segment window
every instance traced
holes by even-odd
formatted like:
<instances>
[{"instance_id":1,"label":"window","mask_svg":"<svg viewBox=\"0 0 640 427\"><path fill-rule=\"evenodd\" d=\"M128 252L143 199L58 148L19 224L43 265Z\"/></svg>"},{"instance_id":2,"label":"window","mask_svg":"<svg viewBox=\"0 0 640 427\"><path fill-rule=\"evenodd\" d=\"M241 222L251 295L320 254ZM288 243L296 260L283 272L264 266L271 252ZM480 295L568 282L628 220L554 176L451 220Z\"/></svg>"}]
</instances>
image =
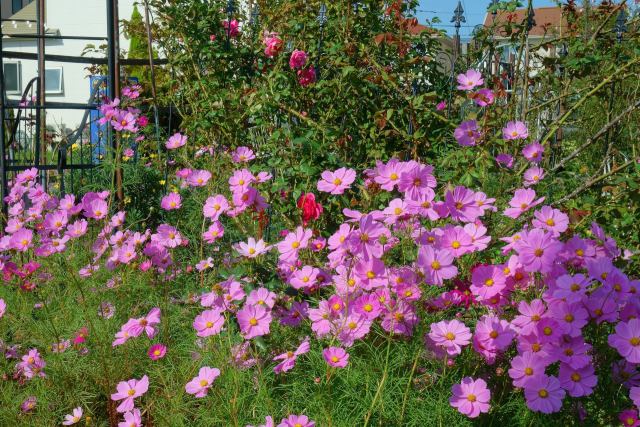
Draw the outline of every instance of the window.
<instances>
[{"instance_id":1,"label":"window","mask_svg":"<svg viewBox=\"0 0 640 427\"><path fill-rule=\"evenodd\" d=\"M63 94L63 74L62 67L53 67L45 70L45 94Z\"/></svg>"},{"instance_id":2,"label":"window","mask_svg":"<svg viewBox=\"0 0 640 427\"><path fill-rule=\"evenodd\" d=\"M5 62L3 67L4 77L4 83L7 93L14 94L20 94L22 89L21 84L21 68L19 62Z\"/></svg>"},{"instance_id":3,"label":"window","mask_svg":"<svg viewBox=\"0 0 640 427\"><path fill-rule=\"evenodd\" d=\"M22 4L22 0L12 0L12 14L14 14L21 10L23 6Z\"/></svg>"}]
</instances>

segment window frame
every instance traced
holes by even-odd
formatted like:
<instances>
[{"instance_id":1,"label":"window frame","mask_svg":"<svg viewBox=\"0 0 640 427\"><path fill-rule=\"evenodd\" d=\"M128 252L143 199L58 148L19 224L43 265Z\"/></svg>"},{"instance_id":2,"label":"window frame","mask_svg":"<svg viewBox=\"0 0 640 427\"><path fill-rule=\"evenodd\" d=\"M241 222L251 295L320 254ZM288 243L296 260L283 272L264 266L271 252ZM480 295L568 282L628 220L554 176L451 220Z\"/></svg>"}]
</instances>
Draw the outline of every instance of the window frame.
<instances>
[{"instance_id":1,"label":"window frame","mask_svg":"<svg viewBox=\"0 0 640 427\"><path fill-rule=\"evenodd\" d=\"M45 95L64 95L64 83L63 79L64 73L62 66L54 66L45 68ZM50 80L46 78L47 71L55 71L59 71L60 77L58 87L54 90L50 90L46 89L47 82Z\"/></svg>"},{"instance_id":2,"label":"window frame","mask_svg":"<svg viewBox=\"0 0 640 427\"><path fill-rule=\"evenodd\" d=\"M17 90L11 90L7 89L6 92L9 95L22 95L22 76L21 61L3 61L3 74L4 80L3 85L6 81L6 65L15 65L17 72Z\"/></svg>"}]
</instances>

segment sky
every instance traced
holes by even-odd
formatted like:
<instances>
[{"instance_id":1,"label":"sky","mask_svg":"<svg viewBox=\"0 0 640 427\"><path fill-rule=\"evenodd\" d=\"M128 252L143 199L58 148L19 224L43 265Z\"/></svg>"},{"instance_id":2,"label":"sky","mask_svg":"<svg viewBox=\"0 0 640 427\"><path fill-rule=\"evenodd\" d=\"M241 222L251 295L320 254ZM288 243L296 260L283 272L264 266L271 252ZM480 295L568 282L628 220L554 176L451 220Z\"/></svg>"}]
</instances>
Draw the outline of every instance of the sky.
<instances>
[{"instance_id":1,"label":"sky","mask_svg":"<svg viewBox=\"0 0 640 427\"><path fill-rule=\"evenodd\" d=\"M442 22L435 27L446 29L451 36L454 32L453 23L450 22L458 2L458 0L421 0L420 5L417 10L417 15L421 23L424 23L426 19L432 19L437 16ZM462 4L466 21L461 27L460 32L462 38L470 37L473 27L483 22L486 12L487 7L492 2L489 0L460 0ZM557 4L552 0L533 0L533 7L555 6Z\"/></svg>"}]
</instances>

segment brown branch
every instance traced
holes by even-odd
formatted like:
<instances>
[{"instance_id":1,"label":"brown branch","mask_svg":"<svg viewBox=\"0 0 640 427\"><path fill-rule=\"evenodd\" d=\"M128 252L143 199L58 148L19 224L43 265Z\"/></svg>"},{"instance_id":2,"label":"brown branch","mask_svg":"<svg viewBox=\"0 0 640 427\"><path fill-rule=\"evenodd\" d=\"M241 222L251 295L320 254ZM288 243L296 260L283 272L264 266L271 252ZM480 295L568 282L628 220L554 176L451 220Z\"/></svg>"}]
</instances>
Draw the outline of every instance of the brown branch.
<instances>
[{"instance_id":1,"label":"brown branch","mask_svg":"<svg viewBox=\"0 0 640 427\"><path fill-rule=\"evenodd\" d=\"M638 99L620 114L606 124L594 135L586 140L587 141L566 157L550 170L550 172L554 172L564 166L568 162L574 158L604 135L616 124L626 116L640 106L640 99Z\"/></svg>"},{"instance_id":2,"label":"brown branch","mask_svg":"<svg viewBox=\"0 0 640 427\"><path fill-rule=\"evenodd\" d=\"M598 177L594 177L568 195L559 200L550 204L553 206L557 206L569 200L598 183L620 171L637 162L637 159L633 158L625 163L613 169L609 172L605 174Z\"/></svg>"}]
</instances>

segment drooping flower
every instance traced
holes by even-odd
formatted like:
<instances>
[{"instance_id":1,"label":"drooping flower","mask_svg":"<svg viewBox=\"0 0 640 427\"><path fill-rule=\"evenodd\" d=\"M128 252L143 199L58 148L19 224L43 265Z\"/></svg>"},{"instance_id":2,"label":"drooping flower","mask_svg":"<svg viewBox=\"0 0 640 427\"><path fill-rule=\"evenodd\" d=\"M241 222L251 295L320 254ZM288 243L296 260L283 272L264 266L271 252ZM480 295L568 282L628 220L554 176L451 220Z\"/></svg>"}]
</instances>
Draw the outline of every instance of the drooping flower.
<instances>
[{"instance_id":1,"label":"drooping flower","mask_svg":"<svg viewBox=\"0 0 640 427\"><path fill-rule=\"evenodd\" d=\"M115 401L123 400L116 409L120 413L131 411L134 407L134 399L141 396L147 392L149 384L149 379L145 374L140 380L132 379L118 383L116 388L117 392L111 395L111 399Z\"/></svg>"},{"instance_id":2,"label":"drooping flower","mask_svg":"<svg viewBox=\"0 0 640 427\"><path fill-rule=\"evenodd\" d=\"M345 350L339 347L329 347L323 350L323 355L324 359L329 366L338 368L342 368L346 367L348 363L349 355Z\"/></svg>"},{"instance_id":3,"label":"drooping flower","mask_svg":"<svg viewBox=\"0 0 640 427\"><path fill-rule=\"evenodd\" d=\"M278 374L286 372L292 369L295 365L298 356L308 353L310 349L309 339L307 336L303 341L298 347L295 351L289 351L276 356L275 356L273 360L283 360L279 364L274 367L274 372Z\"/></svg>"},{"instance_id":4,"label":"drooping flower","mask_svg":"<svg viewBox=\"0 0 640 427\"><path fill-rule=\"evenodd\" d=\"M478 142L481 139L482 135L478 128L476 120L469 120L463 122L455 129L454 133L454 137L460 146L475 146Z\"/></svg>"},{"instance_id":5,"label":"drooping flower","mask_svg":"<svg viewBox=\"0 0 640 427\"><path fill-rule=\"evenodd\" d=\"M187 136L179 133L176 133L170 137L165 144L167 149L172 150L179 148L185 145L186 145L187 140Z\"/></svg>"},{"instance_id":6,"label":"drooping flower","mask_svg":"<svg viewBox=\"0 0 640 427\"><path fill-rule=\"evenodd\" d=\"M196 398L200 398L205 397L208 393L209 388L210 388L215 380L220 374L220 370L216 368L211 368L207 366L200 368L198 375L185 385L185 391L189 394L193 394Z\"/></svg>"},{"instance_id":7,"label":"drooping flower","mask_svg":"<svg viewBox=\"0 0 640 427\"><path fill-rule=\"evenodd\" d=\"M482 413L486 413L489 411L490 391L488 390L486 382L482 379L475 380L470 377L464 377L460 384L454 384L451 389L452 395L449 400L451 406L458 409L459 412L471 418L476 418Z\"/></svg>"},{"instance_id":8,"label":"drooping flower","mask_svg":"<svg viewBox=\"0 0 640 427\"><path fill-rule=\"evenodd\" d=\"M71 414L69 414L65 415L64 421L61 423L64 425L73 425L81 421L83 415L83 411L82 407L77 407L75 408L74 408Z\"/></svg>"}]
</instances>

